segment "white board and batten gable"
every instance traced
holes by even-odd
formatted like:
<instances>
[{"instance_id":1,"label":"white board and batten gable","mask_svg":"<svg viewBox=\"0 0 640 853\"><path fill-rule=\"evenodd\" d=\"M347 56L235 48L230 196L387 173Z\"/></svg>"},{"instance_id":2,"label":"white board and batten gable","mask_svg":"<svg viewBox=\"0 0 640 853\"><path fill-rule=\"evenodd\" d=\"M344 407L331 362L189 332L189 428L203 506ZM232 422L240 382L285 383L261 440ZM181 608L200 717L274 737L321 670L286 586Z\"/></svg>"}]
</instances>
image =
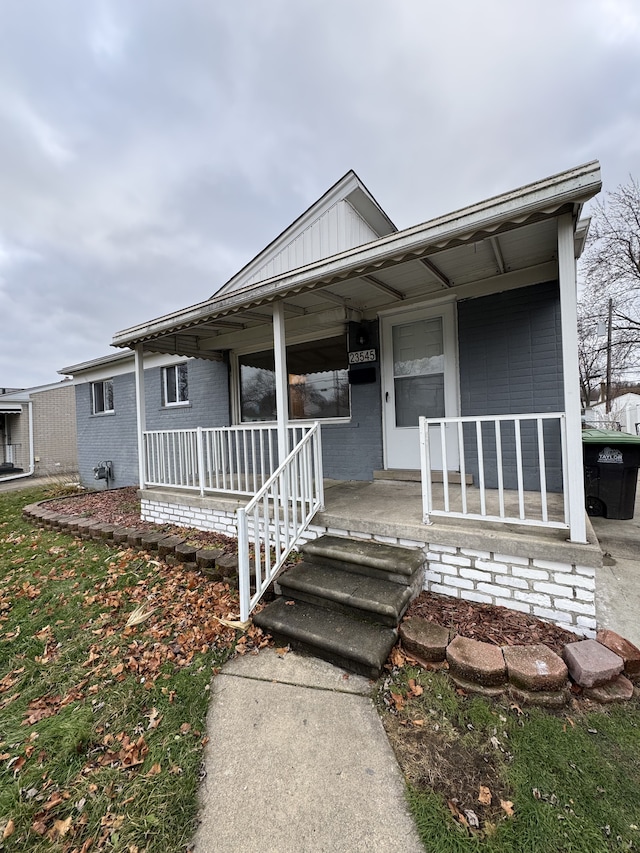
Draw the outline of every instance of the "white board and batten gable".
<instances>
[{"instance_id":1,"label":"white board and batten gable","mask_svg":"<svg viewBox=\"0 0 640 853\"><path fill-rule=\"evenodd\" d=\"M232 293L273 277L374 241L398 230L355 173L351 170L335 184L261 252L218 290L216 296Z\"/></svg>"}]
</instances>

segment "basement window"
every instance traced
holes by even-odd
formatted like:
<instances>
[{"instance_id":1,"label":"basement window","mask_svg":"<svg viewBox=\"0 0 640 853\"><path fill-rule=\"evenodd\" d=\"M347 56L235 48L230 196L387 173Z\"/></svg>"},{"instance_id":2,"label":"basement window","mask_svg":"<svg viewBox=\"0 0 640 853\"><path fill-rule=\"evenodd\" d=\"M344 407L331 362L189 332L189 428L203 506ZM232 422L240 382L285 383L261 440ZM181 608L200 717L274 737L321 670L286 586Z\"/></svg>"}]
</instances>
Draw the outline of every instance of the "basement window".
<instances>
[{"instance_id":1,"label":"basement window","mask_svg":"<svg viewBox=\"0 0 640 853\"><path fill-rule=\"evenodd\" d=\"M350 395L348 377L348 360L345 336L341 336L287 346L286 351L288 378L289 415L290 420L312 420L350 417ZM274 356L273 349L238 356L240 384L241 422L276 421L276 398Z\"/></svg>"},{"instance_id":2,"label":"basement window","mask_svg":"<svg viewBox=\"0 0 640 853\"><path fill-rule=\"evenodd\" d=\"M93 414L100 414L114 412L113 379L108 379L91 383L92 403L92 410Z\"/></svg>"},{"instance_id":3,"label":"basement window","mask_svg":"<svg viewBox=\"0 0 640 853\"><path fill-rule=\"evenodd\" d=\"M163 368L162 372L163 380L163 401L165 406L169 406L185 404L189 402L188 383L188 367L186 363L182 363Z\"/></svg>"}]
</instances>

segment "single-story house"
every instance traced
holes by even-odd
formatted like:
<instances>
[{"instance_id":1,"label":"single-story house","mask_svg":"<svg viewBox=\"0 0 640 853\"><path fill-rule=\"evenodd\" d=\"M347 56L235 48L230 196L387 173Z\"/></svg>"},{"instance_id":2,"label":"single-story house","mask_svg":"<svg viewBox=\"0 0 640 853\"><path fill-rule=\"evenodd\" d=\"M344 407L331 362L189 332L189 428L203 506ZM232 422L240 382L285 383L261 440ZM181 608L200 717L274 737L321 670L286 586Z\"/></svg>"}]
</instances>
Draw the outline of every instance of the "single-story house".
<instances>
[{"instance_id":1,"label":"single-story house","mask_svg":"<svg viewBox=\"0 0 640 853\"><path fill-rule=\"evenodd\" d=\"M246 619L295 546L326 534L420 549L425 559L424 589L512 607L591 634L595 628L594 585L601 554L585 513L576 327L576 260L582 250L589 225L580 219L582 208L601 188L599 163L592 162L399 232L354 172L349 172L208 300L116 333L112 343L126 353L127 371L118 373L113 362L86 369L87 383L78 385L78 442L93 442L120 418L119 393L128 425L121 442L130 444L134 410L137 457L130 446L128 468L137 461L144 519L218 530L239 536L241 618ZM117 452L95 442L81 468ZM83 417L92 436L83 434Z\"/></svg>"},{"instance_id":2,"label":"single-story house","mask_svg":"<svg viewBox=\"0 0 640 853\"><path fill-rule=\"evenodd\" d=\"M77 450L75 412L75 392L71 380L19 390L12 390L0 395L0 481L34 475L41 476L75 475L77 471Z\"/></svg>"}]
</instances>

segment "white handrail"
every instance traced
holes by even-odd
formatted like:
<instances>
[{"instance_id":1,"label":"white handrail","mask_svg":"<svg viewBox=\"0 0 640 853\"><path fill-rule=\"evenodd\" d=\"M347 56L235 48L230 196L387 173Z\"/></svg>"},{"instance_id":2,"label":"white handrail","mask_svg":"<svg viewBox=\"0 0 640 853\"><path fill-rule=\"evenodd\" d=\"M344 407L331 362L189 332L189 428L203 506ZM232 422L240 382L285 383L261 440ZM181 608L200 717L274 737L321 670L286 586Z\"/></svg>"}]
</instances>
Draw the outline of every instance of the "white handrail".
<instances>
[{"instance_id":1,"label":"white handrail","mask_svg":"<svg viewBox=\"0 0 640 853\"><path fill-rule=\"evenodd\" d=\"M240 621L245 621L277 574L318 510L323 509L322 462L320 425L316 422L249 502L246 506L237 510L240 611Z\"/></svg>"},{"instance_id":2,"label":"white handrail","mask_svg":"<svg viewBox=\"0 0 640 853\"><path fill-rule=\"evenodd\" d=\"M419 418L424 523L430 524L432 516L463 518L564 529L570 529L569 507L567 495L566 442L566 418L564 412L469 416L449 418ZM550 457L550 450L560 456L563 500L563 518L553 518L549 506L549 473L554 464ZM433 482L433 466L434 454L440 454L442 469L442 508L437 508ZM447 457L459 459L460 477L459 491L452 486ZM550 437L544 428L546 422L558 423L559 433ZM517 512L509 511L505 503L510 491L516 499ZM472 471L477 475L477 485L471 489L467 483L467 474ZM533 475L536 485L525 490L526 474ZM496 489L486 485L495 480ZM465 432L464 424L471 425L470 431ZM510 489L507 484L510 477L513 483ZM488 424L494 429L482 429Z\"/></svg>"},{"instance_id":3,"label":"white handrail","mask_svg":"<svg viewBox=\"0 0 640 853\"><path fill-rule=\"evenodd\" d=\"M253 423L224 427L145 431L143 436L145 459L145 484L149 486L161 486L179 489L198 490L202 496L208 492L226 492L245 495L254 495L278 465L277 430L273 424ZM308 424L289 425L289 446L295 445L310 429Z\"/></svg>"}]
</instances>

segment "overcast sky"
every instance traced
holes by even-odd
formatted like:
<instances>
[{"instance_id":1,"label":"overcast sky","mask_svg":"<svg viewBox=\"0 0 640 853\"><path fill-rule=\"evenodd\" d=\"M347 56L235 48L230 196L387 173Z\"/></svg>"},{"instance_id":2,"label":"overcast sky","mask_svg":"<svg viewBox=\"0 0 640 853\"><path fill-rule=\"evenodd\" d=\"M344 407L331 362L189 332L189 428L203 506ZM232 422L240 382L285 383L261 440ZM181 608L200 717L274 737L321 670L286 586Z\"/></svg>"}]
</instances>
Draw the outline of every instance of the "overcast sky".
<instances>
[{"instance_id":1,"label":"overcast sky","mask_svg":"<svg viewBox=\"0 0 640 853\"><path fill-rule=\"evenodd\" d=\"M406 227L596 158L601 161L605 190L640 175L640 2L631 0L228 0L2 0L0 24L0 387L26 387L58 380L57 369L109 353L112 333L207 298L350 168L354 169L398 227Z\"/></svg>"}]
</instances>

